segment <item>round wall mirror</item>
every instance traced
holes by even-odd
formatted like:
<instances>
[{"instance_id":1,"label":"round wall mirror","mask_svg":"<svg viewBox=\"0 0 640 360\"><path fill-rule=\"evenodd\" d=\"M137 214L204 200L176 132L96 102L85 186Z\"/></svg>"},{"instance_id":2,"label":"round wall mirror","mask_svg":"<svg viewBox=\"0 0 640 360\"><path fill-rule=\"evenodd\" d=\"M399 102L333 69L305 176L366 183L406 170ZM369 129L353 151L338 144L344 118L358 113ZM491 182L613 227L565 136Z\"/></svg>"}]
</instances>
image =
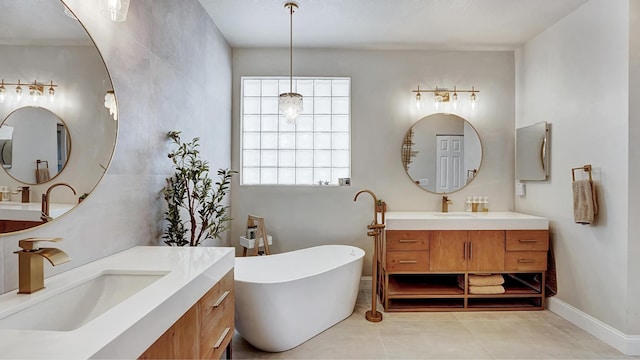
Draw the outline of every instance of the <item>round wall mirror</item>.
<instances>
[{"instance_id":1,"label":"round wall mirror","mask_svg":"<svg viewBox=\"0 0 640 360\"><path fill-rule=\"evenodd\" d=\"M5 171L0 171L0 233L9 233L44 224L76 208L78 203L93 191L102 178L114 152L118 123L105 107L105 94L113 92L113 86L107 69L100 53L82 25L61 0L0 0L0 22L5 30L0 35L0 119L5 119L0 128L0 160ZM46 217L41 214L42 197L49 190L49 212ZM71 188L54 184L67 183Z\"/></svg>"},{"instance_id":2,"label":"round wall mirror","mask_svg":"<svg viewBox=\"0 0 640 360\"><path fill-rule=\"evenodd\" d=\"M9 175L19 182L32 185L45 183L54 179L65 167L71 151L71 139L66 125L62 119L49 110L41 107L27 106L16 110L9 114L0 126L0 162Z\"/></svg>"},{"instance_id":3,"label":"round wall mirror","mask_svg":"<svg viewBox=\"0 0 640 360\"><path fill-rule=\"evenodd\" d=\"M451 114L437 113L422 118L409 129L402 143L401 158L404 169L413 182L423 189L435 193L452 193L463 188L474 179L480 168L482 160L482 146L480 138L474 127L466 120L456 115Z\"/></svg>"}]
</instances>

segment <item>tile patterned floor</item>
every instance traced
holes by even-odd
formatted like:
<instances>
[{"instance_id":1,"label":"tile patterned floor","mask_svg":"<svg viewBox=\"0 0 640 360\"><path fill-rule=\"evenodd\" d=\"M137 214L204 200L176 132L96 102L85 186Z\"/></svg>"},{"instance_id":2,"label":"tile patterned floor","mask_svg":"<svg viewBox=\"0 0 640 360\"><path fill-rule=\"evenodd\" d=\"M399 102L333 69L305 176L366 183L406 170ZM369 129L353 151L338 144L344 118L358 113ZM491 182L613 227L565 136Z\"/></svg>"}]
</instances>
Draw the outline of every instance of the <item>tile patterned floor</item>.
<instances>
[{"instance_id":1,"label":"tile patterned floor","mask_svg":"<svg viewBox=\"0 0 640 360\"><path fill-rule=\"evenodd\" d=\"M297 347L288 351L279 353L268 353L255 349L236 333L233 339L233 358L238 359L624 359L635 358L626 356L567 321L549 311L513 312L384 313L384 320L378 324L365 321L364 314L369 308L369 293L361 290L353 315Z\"/></svg>"}]
</instances>

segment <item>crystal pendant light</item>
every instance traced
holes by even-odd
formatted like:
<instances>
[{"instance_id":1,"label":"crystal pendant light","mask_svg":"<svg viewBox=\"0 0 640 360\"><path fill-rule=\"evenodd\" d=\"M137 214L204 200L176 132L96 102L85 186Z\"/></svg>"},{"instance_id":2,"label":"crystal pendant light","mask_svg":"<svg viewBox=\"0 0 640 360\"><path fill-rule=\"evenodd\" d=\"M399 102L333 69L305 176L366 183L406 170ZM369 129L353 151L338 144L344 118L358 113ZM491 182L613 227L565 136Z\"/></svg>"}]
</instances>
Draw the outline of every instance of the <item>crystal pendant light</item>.
<instances>
[{"instance_id":1,"label":"crystal pendant light","mask_svg":"<svg viewBox=\"0 0 640 360\"><path fill-rule=\"evenodd\" d=\"M128 12L130 0L100 0L100 13L104 16L115 22L125 22Z\"/></svg>"},{"instance_id":2,"label":"crystal pendant light","mask_svg":"<svg viewBox=\"0 0 640 360\"><path fill-rule=\"evenodd\" d=\"M280 111L286 118L289 123L293 123L303 110L303 95L293 92L292 87L292 64L293 60L292 49L292 22L293 14L299 7L297 3L293 2L288 2L283 6L289 9L290 15L290 91L287 93L283 93L279 95L279 107Z\"/></svg>"},{"instance_id":3,"label":"crystal pendant light","mask_svg":"<svg viewBox=\"0 0 640 360\"><path fill-rule=\"evenodd\" d=\"M4 80L3 78L0 87L0 103L4 103L4 102L6 98L6 89L4 85Z\"/></svg>"}]
</instances>

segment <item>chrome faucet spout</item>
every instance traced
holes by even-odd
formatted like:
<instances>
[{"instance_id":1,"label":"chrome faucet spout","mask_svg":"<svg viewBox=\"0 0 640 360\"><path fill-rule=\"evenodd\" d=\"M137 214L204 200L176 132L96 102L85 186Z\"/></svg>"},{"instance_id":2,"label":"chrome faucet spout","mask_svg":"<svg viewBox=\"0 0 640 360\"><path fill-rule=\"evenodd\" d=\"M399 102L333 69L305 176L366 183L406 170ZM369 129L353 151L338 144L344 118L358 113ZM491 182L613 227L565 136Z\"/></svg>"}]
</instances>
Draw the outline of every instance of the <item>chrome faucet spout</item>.
<instances>
[{"instance_id":1,"label":"chrome faucet spout","mask_svg":"<svg viewBox=\"0 0 640 360\"><path fill-rule=\"evenodd\" d=\"M76 189L72 186L66 183L57 183L50 186L42 196L41 215L41 221L46 222L50 221L53 219L50 215L50 195L52 190L56 187L61 186L65 186L71 189L74 195L77 195Z\"/></svg>"}]
</instances>

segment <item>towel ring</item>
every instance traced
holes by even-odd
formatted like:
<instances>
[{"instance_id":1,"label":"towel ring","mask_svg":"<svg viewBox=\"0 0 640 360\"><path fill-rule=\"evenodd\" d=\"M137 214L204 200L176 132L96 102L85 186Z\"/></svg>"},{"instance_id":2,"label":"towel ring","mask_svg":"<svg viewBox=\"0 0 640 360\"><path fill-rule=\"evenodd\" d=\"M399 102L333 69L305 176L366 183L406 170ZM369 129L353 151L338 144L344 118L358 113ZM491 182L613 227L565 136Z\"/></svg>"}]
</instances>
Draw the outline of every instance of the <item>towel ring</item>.
<instances>
[{"instance_id":1,"label":"towel ring","mask_svg":"<svg viewBox=\"0 0 640 360\"><path fill-rule=\"evenodd\" d=\"M593 181L592 178L592 166L589 164L588 164L581 167L572 168L572 181L575 181L575 171L578 170L582 170L586 172L588 172L589 177L589 181Z\"/></svg>"},{"instance_id":2,"label":"towel ring","mask_svg":"<svg viewBox=\"0 0 640 360\"><path fill-rule=\"evenodd\" d=\"M48 161L46 160L42 161L44 160L37 159L36 162L36 168L39 169L41 163L45 163L45 166L48 170Z\"/></svg>"}]
</instances>

